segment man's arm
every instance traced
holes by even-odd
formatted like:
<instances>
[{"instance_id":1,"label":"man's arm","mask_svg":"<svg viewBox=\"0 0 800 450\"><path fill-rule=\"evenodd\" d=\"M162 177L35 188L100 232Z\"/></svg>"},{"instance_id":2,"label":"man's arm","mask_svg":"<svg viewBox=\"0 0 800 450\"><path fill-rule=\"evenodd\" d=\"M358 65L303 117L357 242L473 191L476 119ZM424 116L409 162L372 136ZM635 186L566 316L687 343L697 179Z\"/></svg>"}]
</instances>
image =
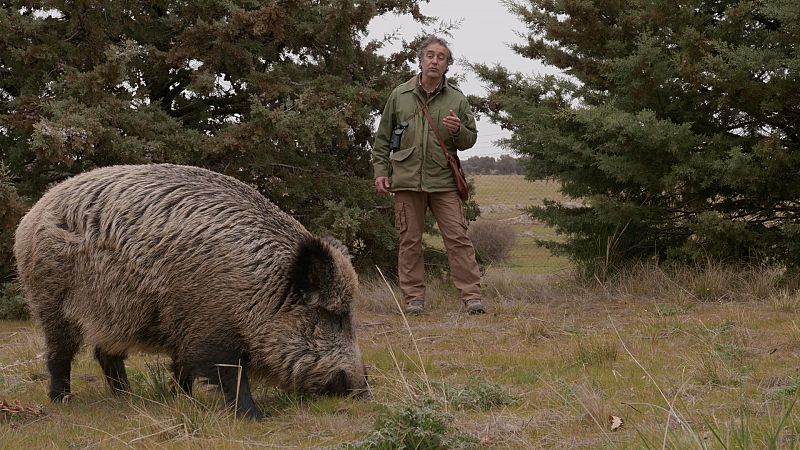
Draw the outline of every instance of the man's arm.
<instances>
[{"instance_id":1,"label":"man's arm","mask_svg":"<svg viewBox=\"0 0 800 450\"><path fill-rule=\"evenodd\" d=\"M457 114L461 122L459 130L452 136L457 150L466 150L473 147L477 140L477 130L475 118L468 102L465 97L460 103Z\"/></svg>"}]
</instances>

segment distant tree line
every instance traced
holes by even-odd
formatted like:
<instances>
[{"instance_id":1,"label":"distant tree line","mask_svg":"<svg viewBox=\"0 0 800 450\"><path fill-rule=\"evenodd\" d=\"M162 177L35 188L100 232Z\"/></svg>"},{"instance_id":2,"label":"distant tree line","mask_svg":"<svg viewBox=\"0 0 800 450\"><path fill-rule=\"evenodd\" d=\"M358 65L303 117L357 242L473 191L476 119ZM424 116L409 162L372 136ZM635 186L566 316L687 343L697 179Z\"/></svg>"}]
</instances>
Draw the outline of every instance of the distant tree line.
<instances>
[{"instance_id":1,"label":"distant tree line","mask_svg":"<svg viewBox=\"0 0 800 450\"><path fill-rule=\"evenodd\" d=\"M462 167L467 175L525 175L525 168L520 159L507 155L501 155L498 159L491 156L475 156L462 160Z\"/></svg>"}]
</instances>

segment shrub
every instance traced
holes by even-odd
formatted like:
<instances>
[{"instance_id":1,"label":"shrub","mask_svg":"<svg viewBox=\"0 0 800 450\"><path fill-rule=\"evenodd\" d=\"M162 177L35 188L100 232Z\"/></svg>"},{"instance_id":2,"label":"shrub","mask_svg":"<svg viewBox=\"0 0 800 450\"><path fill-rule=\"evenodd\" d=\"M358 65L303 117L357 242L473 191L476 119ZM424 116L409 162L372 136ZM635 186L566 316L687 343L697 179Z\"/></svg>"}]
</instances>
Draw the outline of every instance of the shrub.
<instances>
[{"instance_id":1,"label":"shrub","mask_svg":"<svg viewBox=\"0 0 800 450\"><path fill-rule=\"evenodd\" d=\"M10 182L10 176L4 164L0 160L0 283L9 281L13 276L14 270L12 252L14 232L19 221L22 217L27 209L25 202L18 194L16 190Z\"/></svg>"},{"instance_id":2,"label":"shrub","mask_svg":"<svg viewBox=\"0 0 800 450\"><path fill-rule=\"evenodd\" d=\"M0 320L27 320L29 317L29 313L26 307L18 285L15 283L4 283L0 285Z\"/></svg>"},{"instance_id":3,"label":"shrub","mask_svg":"<svg viewBox=\"0 0 800 450\"><path fill-rule=\"evenodd\" d=\"M510 252L516 241L516 235L509 225L498 221L491 221L487 220L473 223L470 227L468 234L474 246L478 260L483 265L488 264L501 263L507 260Z\"/></svg>"}]
</instances>

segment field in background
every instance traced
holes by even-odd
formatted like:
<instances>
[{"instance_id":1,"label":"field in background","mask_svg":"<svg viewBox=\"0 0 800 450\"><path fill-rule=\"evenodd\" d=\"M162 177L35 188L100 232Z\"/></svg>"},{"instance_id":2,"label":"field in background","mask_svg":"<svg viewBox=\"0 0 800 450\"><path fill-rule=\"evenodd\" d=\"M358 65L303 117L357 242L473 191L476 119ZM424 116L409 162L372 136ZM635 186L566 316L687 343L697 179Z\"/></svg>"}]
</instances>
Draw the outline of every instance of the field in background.
<instances>
[{"instance_id":1,"label":"field in background","mask_svg":"<svg viewBox=\"0 0 800 450\"><path fill-rule=\"evenodd\" d=\"M479 175L468 177L476 183L476 201L481 205L489 208L489 214L494 218L512 218L514 213L524 207L531 205L541 205L545 199L561 201L570 201L558 191L559 187L558 183L551 181L528 181L523 176L515 175ZM491 211L491 207L495 207L498 211ZM507 209L506 214L503 214L503 209Z\"/></svg>"},{"instance_id":2,"label":"field in background","mask_svg":"<svg viewBox=\"0 0 800 450\"><path fill-rule=\"evenodd\" d=\"M524 208L543 204L544 199L566 202L574 202L558 192L558 183L546 181L527 181L523 176L513 175L480 175L469 177L476 185L475 201L480 205L481 214L476 221L498 221L513 229L516 235L516 244L511 251L509 259L501 268L511 270L521 275L548 274L568 269L570 265L566 258L552 255L549 251L535 244L537 239L554 240L559 239L554 230L540 223L533 222L524 212ZM443 249L443 244L440 237L427 237L426 240ZM496 270L497 266L488 270Z\"/></svg>"},{"instance_id":3,"label":"field in background","mask_svg":"<svg viewBox=\"0 0 800 450\"><path fill-rule=\"evenodd\" d=\"M557 236L552 228L547 227L540 223L534 223L523 211L524 207L541 205L545 199L567 202L571 201L558 192L559 184L549 181L527 181L523 176L509 175L481 175L470 177L476 185L475 198L481 209L481 215L478 220L492 220L505 222L516 232L517 240L506 266L518 274L539 274L550 273L570 268L567 258L555 256L535 243L535 239L556 240Z\"/></svg>"}]
</instances>

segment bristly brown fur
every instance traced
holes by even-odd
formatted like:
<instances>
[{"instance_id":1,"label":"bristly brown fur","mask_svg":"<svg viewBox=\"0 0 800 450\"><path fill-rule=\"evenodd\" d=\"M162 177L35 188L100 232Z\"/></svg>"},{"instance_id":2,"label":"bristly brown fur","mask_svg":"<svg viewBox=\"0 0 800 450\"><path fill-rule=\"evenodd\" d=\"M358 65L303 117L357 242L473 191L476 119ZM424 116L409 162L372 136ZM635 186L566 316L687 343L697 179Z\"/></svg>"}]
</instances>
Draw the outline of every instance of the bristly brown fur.
<instances>
[{"instance_id":1,"label":"bristly brown fur","mask_svg":"<svg viewBox=\"0 0 800 450\"><path fill-rule=\"evenodd\" d=\"M251 187L232 178L199 168L163 164L107 167L79 175L50 189L22 220L17 230L14 250L23 291L34 316L40 321L45 335L48 367L51 373L51 399L59 399L69 393L69 363L82 342L93 346L112 389L127 389L123 360L129 351L140 350L165 353L173 357L176 378L182 388L190 390L193 377L203 376L227 386L218 364L243 364L289 389L313 392L365 391L366 387L364 367L354 334L350 306L359 284L348 257L333 240L314 236ZM261 417L255 405L247 404L238 412Z\"/></svg>"}]
</instances>

